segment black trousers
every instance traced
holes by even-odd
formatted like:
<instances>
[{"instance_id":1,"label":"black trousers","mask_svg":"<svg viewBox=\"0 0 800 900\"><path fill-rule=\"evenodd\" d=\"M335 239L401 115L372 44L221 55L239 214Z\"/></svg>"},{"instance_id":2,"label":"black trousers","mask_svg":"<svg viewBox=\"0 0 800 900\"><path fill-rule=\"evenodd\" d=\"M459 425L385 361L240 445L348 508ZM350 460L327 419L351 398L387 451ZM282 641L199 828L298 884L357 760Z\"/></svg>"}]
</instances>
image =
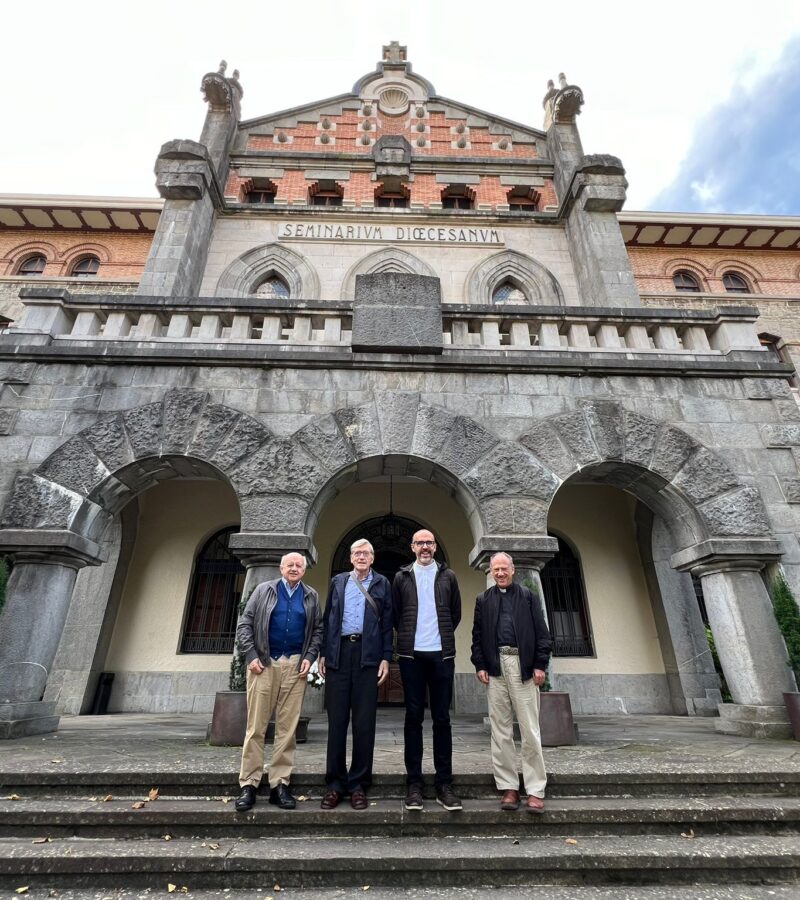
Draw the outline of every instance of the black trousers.
<instances>
[{"instance_id":1,"label":"black trousers","mask_svg":"<svg viewBox=\"0 0 800 900\"><path fill-rule=\"evenodd\" d=\"M326 779L327 786L344 794L360 789L366 791L371 784L375 738L378 687L378 666L361 667L361 642L341 641L338 669L327 669L325 691L328 720ZM352 719L352 760L348 770L346 758L348 728Z\"/></svg>"},{"instance_id":2,"label":"black trousers","mask_svg":"<svg viewBox=\"0 0 800 900\"><path fill-rule=\"evenodd\" d=\"M435 772L435 785L439 787L452 784L452 737L449 712L453 694L454 674L454 659L442 659L442 652L415 652L413 658L401 657L399 661L401 677L404 689L406 710L404 728L405 762L408 784L423 785L422 763L423 755L423 728L426 688L429 696L433 733L433 756Z\"/></svg>"}]
</instances>

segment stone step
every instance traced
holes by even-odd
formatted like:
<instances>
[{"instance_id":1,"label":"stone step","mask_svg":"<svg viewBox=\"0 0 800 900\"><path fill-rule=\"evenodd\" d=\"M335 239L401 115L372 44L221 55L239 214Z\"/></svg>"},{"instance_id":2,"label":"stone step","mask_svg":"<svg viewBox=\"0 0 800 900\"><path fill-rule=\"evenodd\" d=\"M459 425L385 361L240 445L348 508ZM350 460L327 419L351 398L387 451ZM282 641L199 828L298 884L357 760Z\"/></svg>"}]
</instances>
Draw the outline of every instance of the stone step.
<instances>
[{"instance_id":1,"label":"stone step","mask_svg":"<svg viewBox=\"0 0 800 900\"><path fill-rule=\"evenodd\" d=\"M709 771L665 767L659 770L619 772L558 771L548 773L547 797L594 796L716 796L734 793L750 793L800 796L800 771L793 769L754 771L731 769ZM237 769L205 771L187 770L110 770L60 771L55 765L51 771L0 771L0 798L11 794L45 797L76 797L105 794L134 796L158 786L162 797L199 797L238 794ZM462 798L493 798L498 795L490 772L475 774L456 774L455 787ZM377 798L403 798L406 788L405 772L375 774L371 794ZM292 789L295 794L320 793L324 788L324 776L319 772L301 772L292 775ZM433 799L433 790L429 787L428 794Z\"/></svg>"},{"instance_id":2,"label":"stone step","mask_svg":"<svg viewBox=\"0 0 800 900\"><path fill-rule=\"evenodd\" d=\"M522 809L512 813L501 811L496 800L468 800L463 811L447 812L432 801L421 811L407 811L400 800L372 800L367 811L353 811L346 800L334 812L319 809L319 794L299 803L295 811L284 811L261 801L248 813L236 813L232 801L225 803L221 798L193 799L159 799L133 810L134 798L0 801L0 836L21 838L108 837L139 839L158 837L207 838L305 835L309 837L352 836L428 836L433 839L454 835L564 836L610 834L693 834L800 833L800 798L786 798L746 796L709 798L584 798L548 800L544 814L531 814Z\"/></svg>"},{"instance_id":3,"label":"stone step","mask_svg":"<svg viewBox=\"0 0 800 900\"><path fill-rule=\"evenodd\" d=\"M537 884L733 884L796 883L800 877L800 843L795 835L702 837L689 839L679 837L638 835L617 837L542 838L443 837L435 841L415 837L309 840L306 836L247 839L222 839L218 842L183 840L140 841L65 839L43 844L0 838L0 886L14 889L19 886L86 888L109 886L166 888L167 884L205 889L254 887L271 893L277 883L281 888L360 887L507 886Z\"/></svg>"}]
</instances>

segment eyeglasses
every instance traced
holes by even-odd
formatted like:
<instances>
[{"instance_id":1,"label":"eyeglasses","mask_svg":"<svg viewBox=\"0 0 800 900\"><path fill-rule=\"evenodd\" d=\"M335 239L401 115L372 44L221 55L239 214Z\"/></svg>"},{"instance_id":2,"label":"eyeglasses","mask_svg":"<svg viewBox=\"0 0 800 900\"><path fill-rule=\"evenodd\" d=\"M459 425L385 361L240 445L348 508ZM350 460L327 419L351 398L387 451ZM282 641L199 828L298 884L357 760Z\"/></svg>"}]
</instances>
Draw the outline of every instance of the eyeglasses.
<instances>
[{"instance_id":1,"label":"eyeglasses","mask_svg":"<svg viewBox=\"0 0 800 900\"><path fill-rule=\"evenodd\" d=\"M437 543L433 540L425 540L421 541L414 541L413 544L414 546L423 547L434 547Z\"/></svg>"},{"instance_id":2,"label":"eyeglasses","mask_svg":"<svg viewBox=\"0 0 800 900\"><path fill-rule=\"evenodd\" d=\"M372 551L360 551L352 551L351 555L357 557L368 557L372 555Z\"/></svg>"}]
</instances>

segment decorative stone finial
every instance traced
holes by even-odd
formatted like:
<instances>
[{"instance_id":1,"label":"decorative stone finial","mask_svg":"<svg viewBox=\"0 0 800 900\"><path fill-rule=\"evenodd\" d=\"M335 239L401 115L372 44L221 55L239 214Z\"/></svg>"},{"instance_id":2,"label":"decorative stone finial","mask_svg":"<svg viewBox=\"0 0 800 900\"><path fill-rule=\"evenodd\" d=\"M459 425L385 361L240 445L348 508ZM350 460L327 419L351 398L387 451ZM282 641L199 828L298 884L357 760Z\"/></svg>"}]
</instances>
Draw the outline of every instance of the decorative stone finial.
<instances>
[{"instance_id":1,"label":"decorative stone finial","mask_svg":"<svg viewBox=\"0 0 800 900\"><path fill-rule=\"evenodd\" d=\"M578 86L569 84L563 72L558 75L559 86L557 90L552 79L547 81L547 91L543 99L543 107L545 112L544 129L548 129L554 122L560 124L571 123L579 113L584 101L582 90Z\"/></svg>"},{"instance_id":2,"label":"decorative stone finial","mask_svg":"<svg viewBox=\"0 0 800 900\"><path fill-rule=\"evenodd\" d=\"M217 71L207 73L203 78L201 85L201 90L211 110L217 112L235 110L238 117L238 106L243 94L243 90L239 81L239 70L234 70L232 77L228 78L224 75L227 69L227 62L222 60Z\"/></svg>"},{"instance_id":3,"label":"decorative stone finial","mask_svg":"<svg viewBox=\"0 0 800 900\"><path fill-rule=\"evenodd\" d=\"M221 75L225 75L227 67L227 63L224 59L220 62L217 74Z\"/></svg>"},{"instance_id":4,"label":"decorative stone finial","mask_svg":"<svg viewBox=\"0 0 800 900\"><path fill-rule=\"evenodd\" d=\"M398 41L391 41L388 45L384 45L382 49L383 53L383 62L398 64L406 61L407 57L407 46L403 45L401 46Z\"/></svg>"}]
</instances>

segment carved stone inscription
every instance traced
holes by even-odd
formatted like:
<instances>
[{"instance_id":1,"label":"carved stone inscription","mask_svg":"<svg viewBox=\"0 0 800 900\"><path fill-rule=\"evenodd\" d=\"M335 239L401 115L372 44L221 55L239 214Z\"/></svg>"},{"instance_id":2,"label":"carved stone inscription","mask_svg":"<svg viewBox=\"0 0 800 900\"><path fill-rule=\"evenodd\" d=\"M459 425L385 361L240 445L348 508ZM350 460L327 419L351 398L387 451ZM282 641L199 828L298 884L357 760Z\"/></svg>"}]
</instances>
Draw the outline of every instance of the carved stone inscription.
<instances>
[{"instance_id":1,"label":"carved stone inscription","mask_svg":"<svg viewBox=\"0 0 800 900\"><path fill-rule=\"evenodd\" d=\"M279 239L334 241L373 241L421 243L477 244L503 245L504 241L500 229L486 227L418 226L346 224L301 223L286 222L280 226Z\"/></svg>"}]
</instances>

